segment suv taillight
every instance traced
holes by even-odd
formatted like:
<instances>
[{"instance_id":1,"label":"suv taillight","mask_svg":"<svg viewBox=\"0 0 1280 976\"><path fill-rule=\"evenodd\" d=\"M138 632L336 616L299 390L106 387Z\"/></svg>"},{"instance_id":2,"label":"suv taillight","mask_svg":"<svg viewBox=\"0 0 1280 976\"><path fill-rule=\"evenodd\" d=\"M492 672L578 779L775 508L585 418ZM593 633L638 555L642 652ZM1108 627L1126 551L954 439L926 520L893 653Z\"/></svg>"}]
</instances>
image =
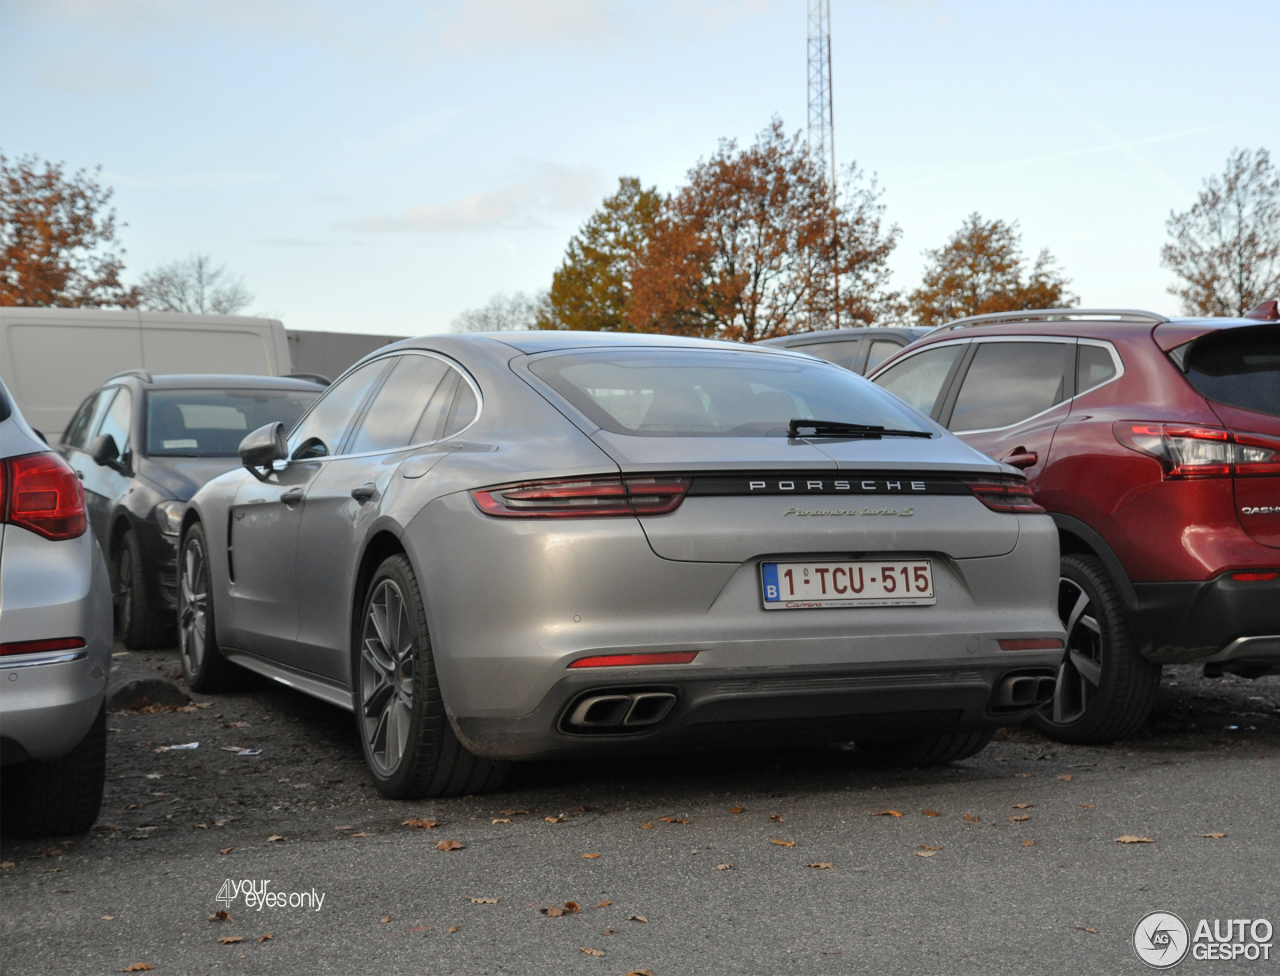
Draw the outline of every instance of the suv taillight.
<instances>
[{"instance_id":1,"label":"suv taillight","mask_svg":"<svg viewBox=\"0 0 1280 976\"><path fill-rule=\"evenodd\" d=\"M68 540L82 535L87 528L83 490L73 470L58 454L40 453L7 459L2 462L3 474L0 478L0 518L6 523L20 526L51 540Z\"/></svg>"},{"instance_id":2,"label":"suv taillight","mask_svg":"<svg viewBox=\"0 0 1280 976\"><path fill-rule=\"evenodd\" d=\"M472 496L482 511L493 516L511 518L539 518L594 517L663 514L673 511L681 504L691 482L686 478L657 477L600 477L576 479L562 479L514 484L473 491Z\"/></svg>"},{"instance_id":3,"label":"suv taillight","mask_svg":"<svg viewBox=\"0 0 1280 976\"><path fill-rule=\"evenodd\" d=\"M1034 501L1033 493L1024 481L993 479L964 480L972 493L990 509L997 512L1023 514L1040 514L1047 511Z\"/></svg>"},{"instance_id":4,"label":"suv taillight","mask_svg":"<svg viewBox=\"0 0 1280 976\"><path fill-rule=\"evenodd\" d=\"M1270 475L1280 474L1280 440L1262 435L1239 432L1218 428L1152 423L1117 422L1113 427L1116 438L1124 446L1157 459L1163 466L1165 479L1175 479Z\"/></svg>"}]
</instances>

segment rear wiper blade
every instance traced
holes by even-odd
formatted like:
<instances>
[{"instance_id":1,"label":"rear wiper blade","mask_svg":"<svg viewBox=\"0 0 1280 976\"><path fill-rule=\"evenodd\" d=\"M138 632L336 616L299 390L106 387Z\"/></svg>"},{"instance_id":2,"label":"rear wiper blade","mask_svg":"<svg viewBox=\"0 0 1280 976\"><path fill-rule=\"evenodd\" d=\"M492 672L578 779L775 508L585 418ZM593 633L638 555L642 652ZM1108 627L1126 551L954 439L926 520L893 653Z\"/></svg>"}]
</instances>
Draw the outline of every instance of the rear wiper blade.
<instances>
[{"instance_id":1,"label":"rear wiper blade","mask_svg":"<svg viewBox=\"0 0 1280 976\"><path fill-rule=\"evenodd\" d=\"M886 428L881 426L818 420L791 419L787 434L790 438L811 437L846 437L879 438L883 436L897 436L931 438L933 433L925 431ZM802 430L811 432L801 435Z\"/></svg>"}]
</instances>

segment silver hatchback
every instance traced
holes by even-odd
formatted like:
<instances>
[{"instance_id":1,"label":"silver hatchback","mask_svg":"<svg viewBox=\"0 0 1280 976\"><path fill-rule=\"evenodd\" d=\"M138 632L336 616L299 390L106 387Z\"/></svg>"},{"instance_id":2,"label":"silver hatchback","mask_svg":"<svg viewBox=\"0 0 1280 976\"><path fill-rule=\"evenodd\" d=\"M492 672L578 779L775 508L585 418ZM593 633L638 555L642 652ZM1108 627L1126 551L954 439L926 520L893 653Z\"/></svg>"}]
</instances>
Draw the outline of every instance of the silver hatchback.
<instances>
[{"instance_id":1,"label":"silver hatchback","mask_svg":"<svg viewBox=\"0 0 1280 976\"><path fill-rule=\"evenodd\" d=\"M1055 610L1058 552L1055 526L1031 500L1020 472L980 455L926 417L847 370L787 351L658 336L538 332L408 339L364 359L333 384L291 432L269 424L240 445L244 467L211 481L194 496L182 527L179 623L186 680L198 691L217 687L235 663L355 712L373 781L389 797L446 795L494 788L511 759L575 754L602 755L706 745L852 741L880 761L926 763L962 758L984 747L995 727L1019 721L1051 695L1064 635Z\"/></svg>"}]
</instances>

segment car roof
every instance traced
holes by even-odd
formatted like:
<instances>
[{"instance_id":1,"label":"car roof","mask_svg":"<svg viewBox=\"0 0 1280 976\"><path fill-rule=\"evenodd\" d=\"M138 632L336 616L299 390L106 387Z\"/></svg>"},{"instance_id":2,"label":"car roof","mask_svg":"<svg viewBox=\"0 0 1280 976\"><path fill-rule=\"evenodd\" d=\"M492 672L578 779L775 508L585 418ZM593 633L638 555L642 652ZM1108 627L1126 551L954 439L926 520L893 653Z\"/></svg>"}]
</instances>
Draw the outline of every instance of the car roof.
<instances>
[{"instance_id":1,"label":"car roof","mask_svg":"<svg viewBox=\"0 0 1280 976\"><path fill-rule=\"evenodd\" d=\"M880 327L869 326L844 328L797 333L762 340L756 345L781 346L788 347L858 338L871 335L890 335L904 337L913 340L934 331L932 327Z\"/></svg>"},{"instance_id":2,"label":"car roof","mask_svg":"<svg viewBox=\"0 0 1280 976\"><path fill-rule=\"evenodd\" d=\"M147 389L277 389L317 392L325 390L324 385L309 380L287 377L235 374L153 374L141 375L142 371L130 371L109 378L107 384L132 379Z\"/></svg>"},{"instance_id":3,"label":"car roof","mask_svg":"<svg viewBox=\"0 0 1280 976\"><path fill-rule=\"evenodd\" d=\"M1128 310L1061 309L1057 310L1028 310L1023 318L1017 313L1003 313L999 318L980 316L945 324L925 338L925 344L970 337L1037 334L1046 336L1081 337L1097 339L1126 338L1151 335L1162 349L1167 351L1210 332L1224 329L1268 325L1266 320L1241 317L1166 317L1157 313Z\"/></svg>"}]
</instances>

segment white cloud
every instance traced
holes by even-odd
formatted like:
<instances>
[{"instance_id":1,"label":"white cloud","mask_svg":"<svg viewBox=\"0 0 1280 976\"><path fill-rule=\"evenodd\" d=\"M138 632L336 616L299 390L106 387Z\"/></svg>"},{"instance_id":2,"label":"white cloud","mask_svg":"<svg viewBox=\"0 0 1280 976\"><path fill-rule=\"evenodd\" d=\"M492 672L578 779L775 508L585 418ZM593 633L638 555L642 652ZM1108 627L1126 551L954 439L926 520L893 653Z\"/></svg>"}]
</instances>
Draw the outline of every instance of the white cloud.
<instances>
[{"instance_id":1,"label":"white cloud","mask_svg":"<svg viewBox=\"0 0 1280 976\"><path fill-rule=\"evenodd\" d=\"M587 164L573 168L545 162L537 165L528 179L490 190L481 191L444 204L428 203L406 209L399 215L373 215L334 224L336 230L388 233L414 232L435 233L493 229L514 229L544 226L543 217L558 214L578 214L588 211L599 199L603 189L603 181L599 172Z\"/></svg>"}]
</instances>

